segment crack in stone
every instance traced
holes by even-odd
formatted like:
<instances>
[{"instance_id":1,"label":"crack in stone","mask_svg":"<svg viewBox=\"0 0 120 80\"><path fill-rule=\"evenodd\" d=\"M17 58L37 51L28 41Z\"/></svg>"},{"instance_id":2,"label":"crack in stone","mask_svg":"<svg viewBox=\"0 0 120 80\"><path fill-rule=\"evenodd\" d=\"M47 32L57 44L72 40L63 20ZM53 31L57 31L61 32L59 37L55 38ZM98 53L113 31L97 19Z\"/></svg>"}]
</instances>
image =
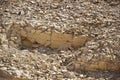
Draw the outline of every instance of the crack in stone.
<instances>
[{"instance_id":1,"label":"crack in stone","mask_svg":"<svg viewBox=\"0 0 120 80\"><path fill-rule=\"evenodd\" d=\"M55 27L48 28L43 31L41 30L37 30L33 28L31 24L28 24L24 26L21 26L21 24L17 24L15 23L9 28L8 32L8 36L10 36L7 38L10 38L12 37L12 34L15 35L19 35L21 38L21 42L17 44L23 43L22 44L22 45L26 45L27 46L32 47L32 43L33 45L36 41L38 44L39 45L43 45L41 46L49 47L53 49L58 49L69 48L73 47L71 48L78 48L82 46L84 46L84 44L88 41L92 39L92 37L86 36L75 36L73 32L73 34L64 33L60 32L56 32L54 28ZM30 45L28 44L31 44L31 46ZM11 34L9 34L10 32ZM11 39L9 39L7 39L9 40Z\"/></svg>"}]
</instances>

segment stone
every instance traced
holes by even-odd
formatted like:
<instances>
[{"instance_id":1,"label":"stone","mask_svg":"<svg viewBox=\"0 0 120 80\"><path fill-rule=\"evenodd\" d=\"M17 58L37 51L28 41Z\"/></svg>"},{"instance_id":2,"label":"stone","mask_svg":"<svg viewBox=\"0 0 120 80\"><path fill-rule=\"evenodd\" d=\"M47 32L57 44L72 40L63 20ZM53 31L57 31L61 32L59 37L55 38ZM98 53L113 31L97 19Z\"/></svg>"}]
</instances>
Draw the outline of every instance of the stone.
<instances>
[{"instance_id":1,"label":"stone","mask_svg":"<svg viewBox=\"0 0 120 80\"><path fill-rule=\"evenodd\" d=\"M27 24L23 26L20 24L14 23L11 27L9 31L8 29L8 33L10 30L12 34L21 37L21 41L21 42L19 40L20 40L20 38L17 38L19 39L14 42L16 42L16 44L21 44L19 43L21 43L22 46L25 47L29 48L33 46L32 44L37 43L39 45L52 48L53 49L69 49L76 48L84 46L84 44L88 41L92 40L92 37L86 36L73 36L73 34L69 34L60 32L57 32L53 30L51 32L49 31L36 30L34 27L31 26L33 25ZM19 42L17 43L17 42L16 41L19 41ZM13 35L8 35L11 36Z\"/></svg>"},{"instance_id":2,"label":"stone","mask_svg":"<svg viewBox=\"0 0 120 80\"><path fill-rule=\"evenodd\" d=\"M8 73L8 72L5 71L0 69L0 80L30 80L32 79L28 79L16 78Z\"/></svg>"},{"instance_id":3,"label":"stone","mask_svg":"<svg viewBox=\"0 0 120 80\"><path fill-rule=\"evenodd\" d=\"M2 41L0 37L0 45L2 45Z\"/></svg>"}]
</instances>

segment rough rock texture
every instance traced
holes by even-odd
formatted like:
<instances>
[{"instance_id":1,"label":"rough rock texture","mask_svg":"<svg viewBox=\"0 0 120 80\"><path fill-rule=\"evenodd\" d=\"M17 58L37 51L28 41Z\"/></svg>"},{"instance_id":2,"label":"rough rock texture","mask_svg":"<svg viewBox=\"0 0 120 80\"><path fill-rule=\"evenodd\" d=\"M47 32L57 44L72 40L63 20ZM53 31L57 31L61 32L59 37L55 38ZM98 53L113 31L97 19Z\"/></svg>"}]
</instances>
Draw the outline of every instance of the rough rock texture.
<instances>
[{"instance_id":1,"label":"rough rock texture","mask_svg":"<svg viewBox=\"0 0 120 80\"><path fill-rule=\"evenodd\" d=\"M82 46L88 41L92 40L92 37L86 36L81 36L83 35L77 36L76 36L73 34L64 33L55 31L56 30L52 29L49 32L49 29L47 30L43 28L44 29L40 28L42 29L35 29L32 25L27 23L28 24L23 25L15 23L14 22L8 30L7 33L7 37L9 40L7 41L14 43L14 45L17 45L18 43L18 49L21 45L21 47L29 48L32 47L30 48L35 47L39 47L41 44L41 48L43 46L52 48L53 49L62 49L66 50L64 49L78 48Z\"/></svg>"},{"instance_id":2,"label":"rough rock texture","mask_svg":"<svg viewBox=\"0 0 120 80\"><path fill-rule=\"evenodd\" d=\"M116 80L120 78L120 21L120 0L18 0L20 1L12 0L1 0L0 5L0 43L0 69L7 71L12 75L23 78L27 78L37 80L44 80L49 79L56 80L60 79L89 80L109 80L111 79ZM70 50L63 51L62 49L59 51L55 49L51 49L48 47L55 48L61 48L60 44L57 44L56 39L61 40L61 42L70 42L70 45L66 45ZM55 32L59 33L58 36L68 34L72 36L72 39L65 38L65 41L62 39L55 38L55 41L53 40L52 47L49 38L51 42L53 38L51 33ZM87 41L83 39L83 41L77 40L84 43L82 44L78 42L74 44L76 45L80 45L75 48L73 41L74 36L78 37L82 35L86 37L92 37L92 39ZM45 34L50 33L50 36L47 36L48 40L44 39L39 36L34 36L33 32L27 32L26 30L38 31L40 35L42 30ZM33 27L25 27L26 23L31 26ZM13 24L14 23L20 24L15 27ZM41 42L40 38L44 40L46 42ZM39 43L41 45L35 45ZM63 48L66 47L64 44Z\"/></svg>"},{"instance_id":3,"label":"rough rock texture","mask_svg":"<svg viewBox=\"0 0 120 80\"><path fill-rule=\"evenodd\" d=\"M16 78L5 71L4 70L0 70L0 80L31 80L29 79L24 79Z\"/></svg>"}]
</instances>

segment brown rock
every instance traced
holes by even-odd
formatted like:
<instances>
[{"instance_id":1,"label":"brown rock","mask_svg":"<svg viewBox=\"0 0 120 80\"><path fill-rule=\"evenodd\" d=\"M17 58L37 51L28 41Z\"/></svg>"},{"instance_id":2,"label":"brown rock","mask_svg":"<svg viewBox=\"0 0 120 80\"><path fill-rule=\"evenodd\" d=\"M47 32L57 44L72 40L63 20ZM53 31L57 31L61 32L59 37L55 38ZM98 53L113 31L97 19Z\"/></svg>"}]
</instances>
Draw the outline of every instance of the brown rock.
<instances>
[{"instance_id":1,"label":"brown rock","mask_svg":"<svg viewBox=\"0 0 120 80\"><path fill-rule=\"evenodd\" d=\"M64 0L52 0L55 2L62 2Z\"/></svg>"},{"instance_id":2,"label":"brown rock","mask_svg":"<svg viewBox=\"0 0 120 80\"><path fill-rule=\"evenodd\" d=\"M82 71L80 70L85 71L109 71L120 72L120 64L118 60L112 60L104 58L105 59L96 58L94 62L93 59L87 62L83 61L82 62L82 57L81 60L77 60L69 62L67 66L68 69L74 71Z\"/></svg>"},{"instance_id":3,"label":"brown rock","mask_svg":"<svg viewBox=\"0 0 120 80\"><path fill-rule=\"evenodd\" d=\"M15 77L11 75L7 72L3 70L0 70L0 80L31 80L29 79L16 78Z\"/></svg>"},{"instance_id":4,"label":"brown rock","mask_svg":"<svg viewBox=\"0 0 120 80\"><path fill-rule=\"evenodd\" d=\"M0 46L2 44L2 40L0 38Z\"/></svg>"},{"instance_id":5,"label":"brown rock","mask_svg":"<svg viewBox=\"0 0 120 80\"><path fill-rule=\"evenodd\" d=\"M77 48L83 46L84 46L84 45L86 42L91 40L92 38L88 36L84 36L80 35L76 36L73 36L73 34L68 33L70 34L59 32L57 32L53 30L51 31L46 31L38 30L33 27L31 26L33 25L27 24L23 26L20 24L14 23L8 31L9 32L14 35L18 37L20 37L24 39L21 39L21 42L19 38L17 39L19 40L13 40L17 43L15 44L21 44L23 48L24 47L25 47L29 48L34 46L33 45L34 43L38 43L38 45L43 45L41 46L49 47L53 49L62 49L66 48L67 49L72 48L70 47ZM8 34L9 37L13 37L12 35Z\"/></svg>"}]
</instances>

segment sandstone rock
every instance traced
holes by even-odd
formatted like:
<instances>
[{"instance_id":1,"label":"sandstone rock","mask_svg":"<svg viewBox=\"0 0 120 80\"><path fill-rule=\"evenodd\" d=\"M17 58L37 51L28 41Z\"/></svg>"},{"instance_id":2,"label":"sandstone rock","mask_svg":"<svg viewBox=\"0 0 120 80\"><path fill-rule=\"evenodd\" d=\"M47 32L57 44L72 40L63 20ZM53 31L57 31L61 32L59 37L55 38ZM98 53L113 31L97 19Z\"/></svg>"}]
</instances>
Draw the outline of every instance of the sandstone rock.
<instances>
[{"instance_id":1,"label":"sandstone rock","mask_svg":"<svg viewBox=\"0 0 120 80\"><path fill-rule=\"evenodd\" d=\"M20 37L16 40L12 40L15 42L17 43L15 44L20 44L20 42L23 47L27 47L28 48L33 47L33 44L36 43L39 45L52 48L53 49L57 49L72 48L70 47L77 48L83 46L86 42L91 40L93 38L89 36L81 36L83 35L76 36L72 35L74 34L69 34L60 32L56 32L52 30L52 32L48 31L46 31L38 30L33 27L31 26L33 25L27 24L24 26L23 26L20 24L14 23L9 29L11 30L8 30L8 33L10 33L13 35L8 34L9 37L15 36L19 37L18 36Z\"/></svg>"},{"instance_id":2,"label":"sandstone rock","mask_svg":"<svg viewBox=\"0 0 120 80\"><path fill-rule=\"evenodd\" d=\"M4 33L0 30L0 38L2 39L2 43L8 40L9 42L4 45L0 46L0 67L3 68L13 75L17 77L32 78L30 79L39 80L43 79L44 80L48 79L53 80L61 80L66 78L72 80L70 79L81 80L91 80L89 79L96 80L116 80L116 75L120 76L118 72L114 75L109 74L109 72L113 73L117 71L119 72L120 50L119 52L120 46L120 34L119 28L120 22L119 17L120 7L119 0L89 0L18 0L1 0L0 11L0 17L2 21L3 27L9 30ZM95 74L92 76L88 77L88 74L84 74L85 76L81 76L82 73L76 73L75 71L85 72L84 73L89 72L93 71L101 74ZM1 2L3 1L9 1L10 5ZM7 34L7 39L3 39L2 35L6 37ZM107 72L108 77L102 73ZM25 49L17 49L22 46ZM63 61L66 66L63 66ZM58 52L59 49L63 51ZM46 56L42 56L43 53ZM7 45L11 45L10 47ZM15 56L14 58L13 53Z\"/></svg>"},{"instance_id":3,"label":"sandstone rock","mask_svg":"<svg viewBox=\"0 0 120 80\"><path fill-rule=\"evenodd\" d=\"M111 60L110 58L104 57L104 58L100 58L100 57L94 57L87 61L87 59L86 60L84 60L84 57L87 58L87 57L84 56L84 57L80 57L79 55L75 60L73 59L70 60L70 61L68 61L68 63L67 63L67 67L69 70L72 70L72 71L78 71L79 72L79 71L93 71L94 72L94 71L96 72L96 71L111 71L112 72L113 71L113 72L120 72L120 63L119 63L119 60L115 59L114 60Z\"/></svg>"},{"instance_id":4,"label":"sandstone rock","mask_svg":"<svg viewBox=\"0 0 120 80\"><path fill-rule=\"evenodd\" d=\"M0 70L0 80L31 80L29 79L16 78L11 75L7 72L3 70Z\"/></svg>"},{"instance_id":5,"label":"sandstone rock","mask_svg":"<svg viewBox=\"0 0 120 80\"><path fill-rule=\"evenodd\" d=\"M0 38L0 45L2 45L2 40Z\"/></svg>"}]
</instances>

